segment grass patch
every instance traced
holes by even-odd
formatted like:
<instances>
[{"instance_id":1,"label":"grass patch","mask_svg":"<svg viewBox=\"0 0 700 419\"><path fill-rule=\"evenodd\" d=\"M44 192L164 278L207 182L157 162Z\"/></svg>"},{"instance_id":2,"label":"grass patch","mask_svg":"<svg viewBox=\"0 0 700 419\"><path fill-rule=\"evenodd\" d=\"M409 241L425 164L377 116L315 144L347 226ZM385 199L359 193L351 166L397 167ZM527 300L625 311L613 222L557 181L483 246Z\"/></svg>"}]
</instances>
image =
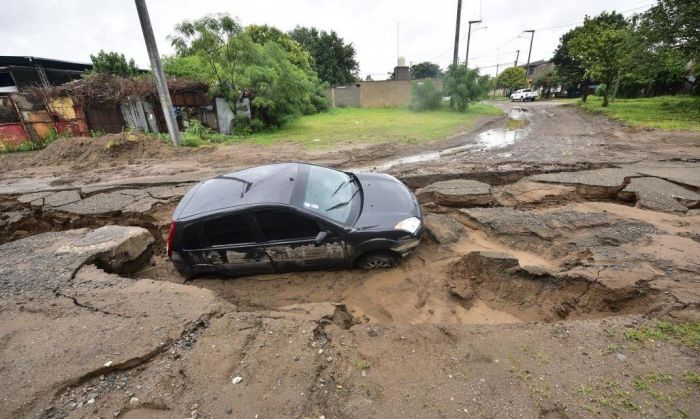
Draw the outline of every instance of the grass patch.
<instances>
[{"instance_id":1,"label":"grass patch","mask_svg":"<svg viewBox=\"0 0 700 419\"><path fill-rule=\"evenodd\" d=\"M694 349L700 349L700 323L675 323L660 321L652 325L645 325L635 329L625 331L625 337L630 340L645 343L649 342L662 341L668 342Z\"/></svg>"},{"instance_id":2,"label":"grass patch","mask_svg":"<svg viewBox=\"0 0 700 419\"><path fill-rule=\"evenodd\" d=\"M395 141L411 143L440 139L474 127L481 116L498 116L503 113L495 106L478 103L470 106L467 112L461 113L446 109L418 112L414 112L406 108L339 108L317 114L304 116L282 128L272 132L256 133L246 137L233 137L225 142L240 141L269 145L282 141L297 142L311 148L315 148L331 146L339 142L374 143L385 141Z\"/></svg>"},{"instance_id":3,"label":"grass patch","mask_svg":"<svg viewBox=\"0 0 700 419\"><path fill-rule=\"evenodd\" d=\"M637 376L633 381L632 384L635 389L641 391L649 391L652 385L660 382L665 383L673 383L673 376L668 374L664 374L657 372L651 372L646 374Z\"/></svg>"},{"instance_id":4,"label":"grass patch","mask_svg":"<svg viewBox=\"0 0 700 419\"><path fill-rule=\"evenodd\" d=\"M356 359L355 365L356 369L361 370L359 371L368 370L370 366L368 362L366 360L362 359L358 359L357 361Z\"/></svg>"},{"instance_id":5,"label":"grass patch","mask_svg":"<svg viewBox=\"0 0 700 419\"><path fill-rule=\"evenodd\" d=\"M700 131L700 97L680 95L676 96L663 96L647 98L629 99L617 99L606 108L602 106L602 97L589 96L586 104L576 99L575 103L584 110L603 114L609 117L635 126L671 130L679 130Z\"/></svg>"},{"instance_id":6,"label":"grass patch","mask_svg":"<svg viewBox=\"0 0 700 419\"><path fill-rule=\"evenodd\" d=\"M40 150L44 148L57 139L69 136L65 134L59 134L56 130L52 128L48 135L43 141L39 142L35 142L28 140L16 145L10 144L5 144L0 140L0 154L7 153L22 152L35 151Z\"/></svg>"}]
</instances>

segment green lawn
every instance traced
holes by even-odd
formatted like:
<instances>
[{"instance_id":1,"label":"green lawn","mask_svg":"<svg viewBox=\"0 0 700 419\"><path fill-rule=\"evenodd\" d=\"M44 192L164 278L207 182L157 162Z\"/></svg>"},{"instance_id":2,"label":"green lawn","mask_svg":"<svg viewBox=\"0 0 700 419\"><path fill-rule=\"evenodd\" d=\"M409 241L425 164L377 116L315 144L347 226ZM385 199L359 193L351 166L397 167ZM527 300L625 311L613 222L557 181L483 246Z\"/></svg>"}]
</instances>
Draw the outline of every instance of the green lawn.
<instances>
[{"instance_id":1,"label":"green lawn","mask_svg":"<svg viewBox=\"0 0 700 419\"><path fill-rule=\"evenodd\" d=\"M473 104L464 114L446 109L422 112L414 112L404 108L340 108L317 114L302 117L279 130L251 135L241 141L262 144L273 144L280 141L289 141L298 142L312 148L330 146L338 142L379 142L386 141L415 142L439 139L474 127L482 116L499 116L503 112L494 106L483 104ZM233 136L233 142L242 140Z\"/></svg>"},{"instance_id":2,"label":"green lawn","mask_svg":"<svg viewBox=\"0 0 700 419\"><path fill-rule=\"evenodd\" d=\"M649 98L629 99L617 99L606 108L602 107L602 97L589 96L587 103L576 102L584 110L601 113L611 118L622 121L631 125L669 130L681 130L700 131L700 97L694 96L662 96Z\"/></svg>"}]
</instances>

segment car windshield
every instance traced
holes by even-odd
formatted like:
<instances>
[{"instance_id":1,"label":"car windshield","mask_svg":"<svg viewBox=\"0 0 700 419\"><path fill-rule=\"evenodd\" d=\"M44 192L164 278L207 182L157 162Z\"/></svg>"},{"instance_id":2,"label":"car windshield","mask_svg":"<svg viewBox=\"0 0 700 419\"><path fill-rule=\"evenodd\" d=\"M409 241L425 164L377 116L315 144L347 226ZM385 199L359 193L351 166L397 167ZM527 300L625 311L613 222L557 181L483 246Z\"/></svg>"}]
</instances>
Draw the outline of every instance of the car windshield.
<instances>
[{"instance_id":1,"label":"car windshield","mask_svg":"<svg viewBox=\"0 0 700 419\"><path fill-rule=\"evenodd\" d=\"M346 173L322 167L308 165L305 187L301 196L301 201L296 204L305 209L319 214L340 223L346 224L351 216L354 208L354 202L360 199L360 189L354 178Z\"/></svg>"}]
</instances>

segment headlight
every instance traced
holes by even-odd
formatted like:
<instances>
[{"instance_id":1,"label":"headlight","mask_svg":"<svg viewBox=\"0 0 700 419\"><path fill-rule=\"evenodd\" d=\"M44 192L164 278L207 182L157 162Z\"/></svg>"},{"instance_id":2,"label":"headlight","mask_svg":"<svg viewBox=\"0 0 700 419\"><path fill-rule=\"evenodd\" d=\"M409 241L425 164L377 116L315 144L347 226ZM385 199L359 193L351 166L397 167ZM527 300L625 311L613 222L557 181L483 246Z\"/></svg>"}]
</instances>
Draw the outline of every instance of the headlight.
<instances>
[{"instance_id":1,"label":"headlight","mask_svg":"<svg viewBox=\"0 0 700 419\"><path fill-rule=\"evenodd\" d=\"M416 234L421 225L420 219L416 217L411 217L400 222L393 228L400 230L406 231L412 234Z\"/></svg>"}]
</instances>

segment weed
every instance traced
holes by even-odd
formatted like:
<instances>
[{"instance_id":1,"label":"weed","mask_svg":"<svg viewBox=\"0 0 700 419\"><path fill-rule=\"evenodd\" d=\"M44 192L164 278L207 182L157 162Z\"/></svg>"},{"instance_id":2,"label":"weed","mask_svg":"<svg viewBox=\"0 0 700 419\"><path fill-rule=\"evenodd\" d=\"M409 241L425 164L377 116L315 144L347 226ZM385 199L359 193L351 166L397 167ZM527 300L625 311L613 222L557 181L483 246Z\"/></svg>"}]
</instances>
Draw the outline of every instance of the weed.
<instances>
[{"instance_id":1,"label":"weed","mask_svg":"<svg viewBox=\"0 0 700 419\"><path fill-rule=\"evenodd\" d=\"M694 349L700 349L700 323L675 323L660 321L652 325L643 325L638 328L625 331L625 336L627 339L643 343L659 341L663 341L672 343Z\"/></svg>"},{"instance_id":2,"label":"weed","mask_svg":"<svg viewBox=\"0 0 700 419\"><path fill-rule=\"evenodd\" d=\"M669 383L673 383L673 376L668 374L664 374L659 372L651 372L636 377L632 383L633 387L637 390L644 391L649 391L652 384L661 383L659 382Z\"/></svg>"},{"instance_id":3,"label":"weed","mask_svg":"<svg viewBox=\"0 0 700 419\"><path fill-rule=\"evenodd\" d=\"M92 130L91 129L90 134L92 138L97 138L105 135L106 133L102 131L96 130Z\"/></svg>"},{"instance_id":4,"label":"weed","mask_svg":"<svg viewBox=\"0 0 700 419\"><path fill-rule=\"evenodd\" d=\"M182 137L181 145L187 147L198 147L202 145L203 144L202 140L198 137L193 135L189 135L186 131Z\"/></svg>"},{"instance_id":5,"label":"weed","mask_svg":"<svg viewBox=\"0 0 700 419\"><path fill-rule=\"evenodd\" d=\"M618 352L620 348L617 344L611 343L612 344L608 344L602 351L603 354L609 354Z\"/></svg>"},{"instance_id":6,"label":"weed","mask_svg":"<svg viewBox=\"0 0 700 419\"><path fill-rule=\"evenodd\" d=\"M524 348L523 346L523 351L526 355L532 359L537 361L543 364L547 364L549 363L549 359L546 354L543 353L535 350L526 346Z\"/></svg>"},{"instance_id":7,"label":"weed","mask_svg":"<svg viewBox=\"0 0 700 419\"><path fill-rule=\"evenodd\" d=\"M359 370L365 370L369 369L370 365L369 364L366 360L362 359L358 359L355 363L355 367Z\"/></svg>"},{"instance_id":8,"label":"weed","mask_svg":"<svg viewBox=\"0 0 700 419\"><path fill-rule=\"evenodd\" d=\"M38 144L31 141L26 141L16 145L6 145L0 142L0 153L6 153L21 152L34 151L43 148L43 144Z\"/></svg>"},{"instance_id":9,"label":"weed","mask_svg":"<svg viewBox=\"0 0 700 419\"><path fill-rule=\"evenodd\" d=\"M689 383L692 384L700 389L700 374L699 374L693 371L687 370L683 373L683 374L682 378Z\"/></svg>"}]
</instances>

